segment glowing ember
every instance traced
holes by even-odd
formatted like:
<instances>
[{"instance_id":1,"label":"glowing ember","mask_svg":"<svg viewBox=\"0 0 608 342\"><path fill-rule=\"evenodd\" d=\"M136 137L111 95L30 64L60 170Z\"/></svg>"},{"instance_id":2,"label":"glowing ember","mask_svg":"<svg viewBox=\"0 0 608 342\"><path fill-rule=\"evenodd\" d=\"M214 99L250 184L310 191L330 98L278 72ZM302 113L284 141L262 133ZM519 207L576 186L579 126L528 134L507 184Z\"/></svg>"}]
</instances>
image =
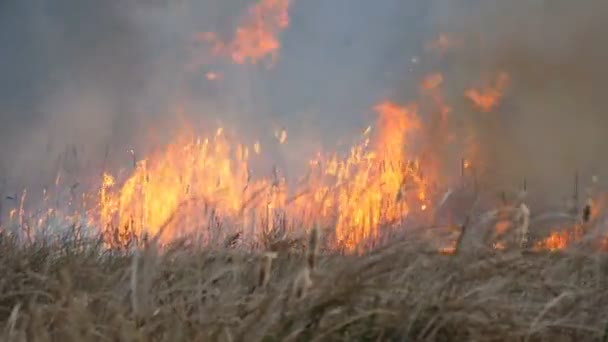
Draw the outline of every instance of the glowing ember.
<instances>
[{"instance_id":1,"label":"glowing ember","mask_svg":"<svg viewBox=\"0 0 608 342\"><path fill-rule=\"evenodd\" d=\"M451 255L455 254L456 250L455 242L453 246L451 246L443 247L439 249L439 253L443 255Z\"/></svg>"},{"instance_id":2,"label":"glowing ember","mask_svg":"<svg viewBox=\"0 0 608 342\"><path fill-rule=\"evenodd\" d=\"M570 229L555 229L546 239L539 241L535 244L535 249L554 251L558 250L562 250L568 247L573 243L579 241L583 237L584 233L582 228L580 225L576 225Z\"/></svg>"},{"instance_id":3,"label":"glowing ember","mask_svg":"<svg viewBox=\"0 0 608 342\"><path fill-rule=\"evenodd\" d=\"M506 246L504 242L500 241L499 242L493 243L493 248L497 250L505 250L506 248Z\"/></svg>"},{"instance_id":4,"label":"glowing ember","mask_svg":"<svg viewBox=\"0 0 608 342\"><path fill-rule=\"evenodd\" d=\"M473 88L466 91L465 96L472 101L476 108L484 112L489 112L495 109L499 104L509 83L509 76L505 73L501 73L493 86L482 89L477 89Z\"/></svg>"}]
</instances>

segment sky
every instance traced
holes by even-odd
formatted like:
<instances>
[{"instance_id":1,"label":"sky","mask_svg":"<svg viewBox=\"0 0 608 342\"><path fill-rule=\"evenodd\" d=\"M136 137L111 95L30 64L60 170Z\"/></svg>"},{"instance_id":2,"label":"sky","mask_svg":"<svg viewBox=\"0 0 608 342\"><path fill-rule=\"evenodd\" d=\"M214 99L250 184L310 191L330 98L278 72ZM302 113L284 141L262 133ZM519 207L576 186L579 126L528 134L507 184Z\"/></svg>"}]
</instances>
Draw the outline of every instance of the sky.
<instances>
[{"instance_id":1,"label":"sky","mask_svg":"<svg viewBox=\"0 0 608 342\"><path fill-rule=\"evenodd\" d=\"M293 1L290 27L281 34L281 48L275 64L237 65L224 61L201 66L194 70L186 70L186 65L198 51L193 39L198 32L216 31L228 38L253 1L131 1L58 0L54 1L7 1L0 4L0 45L2 49L0 64L0 157L5 174L20 175L32 165L39 167L51 164L51 159L73 145L96 157L110 145L117 149L146 142L149 126L162 126L175 121L177 107L184 106L188 117L207 126L222 124L240 131L251 139L272 134L274 127L294 128L290 138L334 144L341 138L351 136L374 120L369 109L384 96L392 92L397 82L395 75L403 74L408 61L419 49L429 6L398 0L383 0L379 5L366 1ZM210 70L224 74L222 82L208 82L204 75Z\"/></svg>"}]
</instances>

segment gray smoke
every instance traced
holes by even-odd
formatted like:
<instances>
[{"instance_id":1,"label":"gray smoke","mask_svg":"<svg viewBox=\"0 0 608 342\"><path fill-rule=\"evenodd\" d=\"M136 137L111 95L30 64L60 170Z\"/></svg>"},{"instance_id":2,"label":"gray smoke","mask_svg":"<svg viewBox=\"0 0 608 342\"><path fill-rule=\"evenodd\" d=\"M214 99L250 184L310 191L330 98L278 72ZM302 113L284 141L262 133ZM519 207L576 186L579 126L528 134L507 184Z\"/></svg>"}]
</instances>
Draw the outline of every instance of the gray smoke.
<instances>
[{"instance_id":1,"label":"gray smoke","mask_svg":"<svg viewBox=\"0 0 608 342\"><path fill-rule=\"evenodd\" d=\"M376 102L391 92L399 82L394 76L422 41L421 33L429 6L398 0L385 0L378 4L367 1L295 1L291 11L292 21L289 29L282 34L282 46L278 61L272 69L259 65L235 65L225 60L201 65L195 70L186 70L186 66L203 48L193 40L197 32L217 31L228 40L240 19L255 1L132 1L56 0L58 1L2 2L0 13L0 43L3 47L0 86L0 175L15 184L45 183L53 179L58 165L71 158L94 169L101 169L108 159L122 166L131 159L124 151L132 146L142 154L144 148L167 140L176 121L177 108L182 107L199 128L214 129L219 123L239 133L239 138L250 142L259 137L269 146L265 151L277 154L278 163L290 163L299 158L305 159L325 145L334 146L346 137L345 143L374 119L369 109ZM287 153L270 143L274 128L287 127L289 134L289 147L296 153ZM204 75L209 71L221 73L224 78L219 82L208 82Z\"/></svg>"},{"instance_id":2,"label":"gray smoke","mask_svg":"<svg viewBox=\"0 0 608 342\"><path fill-rule=\"evenodd\" d=\"M503 184L517 182L525 177L535 192L543 194L571 194L575 172L579 172L583 180L587 182L592 174L605 175L608 165L602 154L604 148L608 147L605 135L608 130L608 117L605 113L605 84L608 71L605 61L608 56L608 47L605 43L603 18L608 14L608 2L588 0L578 2L557 0L479 1L436 1L434 8L436 27L460 36L465 40L463 49L458 49L448 56L449 77L456 85L453 89L462 95L463 87L470 86L474 80L500 70L508 71L512 81L506 99L498 112L479 116L476 126L484 153L484 160L492 169L491 177ZM459 107L464 113L471 108L466 106Z\"/></svg>"},{"instance_id":3,"label":"gray smoke","mask_svg":"<svg viewBox=\"0 0 608 342\"><path fill-rule=\"evenodd\" d=\"M442 0L429 1L405 0L294 0L290 28L281 35L282 46L277 63L271 70L262 65L234 65L227 61L216 60L189 71L185 67L203 48L193 40L197 32L216 31L228 39L252 0L230 1L218 0L130 1L57 0L53 1L3 2L0 6L0 43L3 48L0 84L0 175L13 184L44 184L53 178L58 165L70 160L98 171L107 163L123 166L131 161L125 150L132 147L141 155L152 145L167 141L175 127L177 108L183 107L187 117L203 130L222 124L248 143L259 137L281 166L299 163L321 148L332 150L348 143L375 118L370 108L380 100L388 98L403 103L418 99L418 79L430 71L444 71L446 101L454 108L453 117L472 121L495 182L513 183L526 176L530 183L543 191L571 180L575 171L598 172L607 166L601 156L608 119L603 112L606 49L601 21L608 12L604 1L554 1ZM512 84L501 108L495 113L479 115L462 96L466 88L500 69L511 74ZM448 32L463 39L463 47L452 50L442 59L425 54L423 46L440 32ZM274 128L287 127L289 144L279 147L270 143ZM208 82L204 76L209 70L224 75L220 82ZM421 59L419 64L411 63L413 56Z\"/></svg>"}]
</instances>

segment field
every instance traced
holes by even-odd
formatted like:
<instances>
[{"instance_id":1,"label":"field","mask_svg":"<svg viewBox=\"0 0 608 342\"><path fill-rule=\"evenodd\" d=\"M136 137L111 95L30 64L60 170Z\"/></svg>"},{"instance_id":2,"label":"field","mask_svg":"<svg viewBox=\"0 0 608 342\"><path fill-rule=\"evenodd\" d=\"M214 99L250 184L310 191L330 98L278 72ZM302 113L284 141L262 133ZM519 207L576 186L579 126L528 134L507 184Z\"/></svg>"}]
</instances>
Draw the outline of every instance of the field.
<instances>
[{"instance_id":1,"label":"field","mask_svg":"<svg viewBox=\"0 0 608 342\"><path fill-rule=\"evenodd\" d=\"M608 166L600 156L606 144L605 61L601 34L608 1L581 5L566 1L465 1L310 1L288 0L208 1L135 1L118 5L92 1L56 0L44 5L8 5L0 41L11 47L0 65L0 136L0 341L197 341L246 342L313 341L608 341L608 194L602 180Z\"/></svg>"},{"instance_id":2,"label":"field","mask_svg":"<svg viewBox=\"0 0 608 342\"><path fill-rule=\"evenodd\" d=\"M4 231L0 237L1 296L0 303L3 341L181 341L186 340L209 341L465 341L560 341L607 340L608 256L592 252L581 243L559 252L535 252L518 248L460 248L444 256L414 238L391 243L359 255L337 253L321 250L319 230L313 230L307 240L287 245L269 244L267 252L254 252L228 246L201 249L177 242L158 250L154 241L144 242L141 248L128 250L108 249L99 241L85 241L74 231L66 233L61 240L23 244Z\"/></svg>"}]
</instances>

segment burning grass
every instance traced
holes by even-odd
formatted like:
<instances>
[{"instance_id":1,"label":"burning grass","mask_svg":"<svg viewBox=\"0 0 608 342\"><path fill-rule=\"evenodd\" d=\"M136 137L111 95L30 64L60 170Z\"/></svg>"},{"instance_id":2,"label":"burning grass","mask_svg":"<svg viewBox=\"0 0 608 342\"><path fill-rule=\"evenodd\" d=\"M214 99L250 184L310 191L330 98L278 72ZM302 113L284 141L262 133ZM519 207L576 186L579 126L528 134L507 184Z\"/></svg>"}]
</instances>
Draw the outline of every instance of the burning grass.
<instances>
[{"instance_id":1,"label":"burning grass","mask_svg":"<svg viewBox=\"0 0 608 342\"><path fill-rule=\"evenodd\" d=\"M100 239L95 241L80 239L72 232L53 242L38 241L24 245L6 233L0 235L2 277L0 311L3 339L7 341L83 341L87 340L158 341L194 340L219 341L434 340L450 341L475 340L579 341L606 338L608 291L608 256L580 248L552 252L528 252L517 249L462 249L451 255L442 255L414 238L392 243L361 255L346 255L324 250L324 237L315 229L307 241L284 248L266 245L261 252L249 252L219 245L202 249L177 241L160 251L152 240L135 249L107 250Z\"/></svg>"},{"instance_id":2,"label":"burning grass","mask_svg":"<svg viewBox=\"0 0 608 342\"><path fill-rule=\"evenodd\" d=\"M335 228L316 225L310 230L290 230L283 219L253 241L228 222L217 221L203 241L198 235L163 241L160 235L139 235L116 226L97 235L89 235L76 224L65 230L47 229L47 235L24 239L26 230L18 234L2 231L0 241L2 275L0 309L4 340L116 340L303 341L350 340L485 340L563 341L598 340L607 338L608 262L602 231L604 221L596 206L577 215L556 213L531 215L522 195L513 204L506 196L498 210L486 210L477 199L465 210L467 214L460 226L413 226L417 220L379 228L379 235L362 242L361 249L337 248ZM465 187L447 193L432 211L437 222L452 202L462 203L471 190ZM560 235L560 245L555 247L555 235Z\"/></svg>"},{"instance_id":3,"label":"burning grass","mask_svg":"<svg viewBox=\"0 0 608 342\"><path fill-rule=\"evenodd\" d=\"M440 173L442 145L459 144L448 128L453 110L442 95L443 75L435 72L424 78L419 89L425 101L401 105L385 100L376 105L377 124L368 127L346 155L320 153L309 160L304 177L292 184L273 166L271 176L252 176L251 161L263 152L259 141L248 146L231 140L220 127L214 135L203 139L186 130L172 143L138 161L132 149L133 164L126 175L105 170L97 188L79 194L73 184L63 197L58 176L54 195L44 190L41 211L26 207L27 190L13 197L7 216L0 209L0 266L2 270L0 313L5 341L44 340L207 341L460 340L608 340L608 319L603 308L608 303L606 223L601 196L590 195L583 211L545 214L527 206L526 185L514 200L485 198L475 140L467 137L462 143L469 152L462 160L459 180ZM288 1L269 0L253 7L233 43L224 44L213 34L204 35L216 54L230 56L235 63L257 62L269 55L275 60L279 45L276 35L288 26ZM464 93L478 111L490 112L499 106L511 78L502 72L493 84L482 84ZM283 129L274 133L280 145L288 144L287 131ZM437 49L448 48L448 39L440 37ZM221 80L221 74L207 74L209 80ZM577 178L573 202L579 203Z\"/></svg>"}]
</instances>

